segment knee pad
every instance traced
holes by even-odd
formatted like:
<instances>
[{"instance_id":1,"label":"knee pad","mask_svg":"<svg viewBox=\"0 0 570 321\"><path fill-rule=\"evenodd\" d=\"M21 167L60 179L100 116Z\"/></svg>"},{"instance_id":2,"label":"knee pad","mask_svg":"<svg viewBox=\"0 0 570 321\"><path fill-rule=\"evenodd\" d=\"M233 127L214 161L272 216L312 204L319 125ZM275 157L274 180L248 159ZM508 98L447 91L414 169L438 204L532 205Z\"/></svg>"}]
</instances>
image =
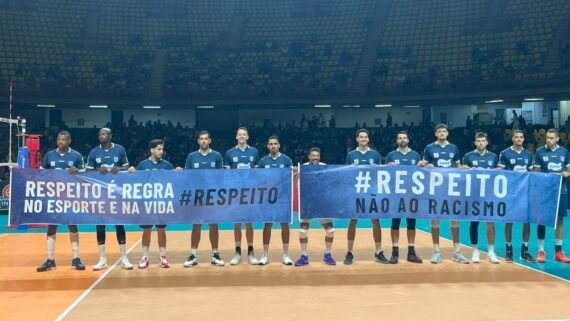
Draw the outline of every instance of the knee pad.
<instances>
[{"instance_id":1,"label":"knee pad","mask_svg":"<svg viewBox=\"0 0 570 321\"><path fill-rule=\"evenodd\" d=\"M330 238L333 238L334 237L334 233L335 229L333 228L329 228L331 229L325 229L326 236Z\"/></svg>"},{"instance_id":2,"label":"knee pad","mask_svg":"<svg viewBox=\"0 0 570 321\"><path fill-rule=\"evenodd\" d=\"M299 229L300 237L300 238L304 238L303 239L308 237L308 230L306 229L301 228Z\"/></svg>"}]
</instances>

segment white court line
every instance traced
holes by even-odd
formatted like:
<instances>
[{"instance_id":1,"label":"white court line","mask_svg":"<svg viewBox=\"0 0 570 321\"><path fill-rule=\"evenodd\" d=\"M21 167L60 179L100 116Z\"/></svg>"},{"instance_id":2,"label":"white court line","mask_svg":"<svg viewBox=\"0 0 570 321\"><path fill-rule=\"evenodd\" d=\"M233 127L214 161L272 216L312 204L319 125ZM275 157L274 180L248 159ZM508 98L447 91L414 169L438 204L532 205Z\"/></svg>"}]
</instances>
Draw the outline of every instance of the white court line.
<instances>
[{"instance_id":1,"label":"white court line","mask_svg":"<svg viewBox=\"0 0 570 321\"><path fill-rule=\"evenodd\" d=\"M107 271L98 278L88 289L84 291L80 297L79 297L65 310L54 320L59 321L64 319L84 298L91 293L98 284L102 282L104 278L114 270L120 263L121 259L119 258L111 267L107 269ZM141 238L136 242L128 249L127 254L129 254L143 239Z\"/></svg>"},{"instance_id":2,"label":"white court line","mask_svg":"<svg viewBox=\"0 0 570 321\"><path fill-rule=\"evenodd\" d=\"M543 271L530 267L515 261L512 262L517 265L531 270L537 272L544 274L563 281L570 283L570 280L565 279L556 275ZM440 238L453 242L452 239L440 236ZM429 233L420 229L416 229L426 234L431 235L431 233ZM471 247L466 245L462 243L459 244L462 246L471 249ZM487 253L486 251L479 250L480 252ZM504 259L505 258L498 255L496 256L502 258ZM502 262L501 264L509 264L511 263L506 263Z\"/></svg>"},{"instance_id":3,"label":"white court line","mask_svg":"<svg viewBox=\"0 0 570 321\"><path fill-rule=\"evenodd\" d=\"M0 238L6 236L10 235L8 234L0 234Z\"/></svg>"}]
</instances>

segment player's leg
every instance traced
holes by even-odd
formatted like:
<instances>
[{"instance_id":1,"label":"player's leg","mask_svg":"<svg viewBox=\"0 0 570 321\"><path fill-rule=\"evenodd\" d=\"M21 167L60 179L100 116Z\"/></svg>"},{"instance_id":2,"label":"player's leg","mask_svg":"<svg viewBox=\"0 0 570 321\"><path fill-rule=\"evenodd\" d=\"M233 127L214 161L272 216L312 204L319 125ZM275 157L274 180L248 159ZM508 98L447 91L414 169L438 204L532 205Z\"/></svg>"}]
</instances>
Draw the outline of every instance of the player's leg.
<instances>
[{"instance_id":1,"label":"player's leg","mask_svg":"<svg viewBox=\"0 0 570 321\"><path fill-rule=\"evenodd\" d=\"M56 239L57 225L49 225L48 228L46 240L47 250L47 260L41 265L36 268L37 272L43 272L51 270L56 268L55 258L54 257L55 245Z\"/></svg>"},{"instance_id":2,"label":"player's leg","mask_svg":"<svg viewBox=\"0 0 570 321\"><path fill-rule=\"evenodd\" d=\"M416 226L416 219L408 218L406 218L407 230L408 250L407 257L407 261L409 262L416 263L420 264L423 263L422 259L417 256L415 249Z\"/></svg>"},{"instance_id":3,"label":"player's leg","mask_svg":"<svg viewBox=\"0 0 570 321\"><path fill-rule=\"evenodd\" d=\"M242 224L237 222L234 226L234 231L235 249L235 253L230 262L230 265L237 265L241 263L241 248L242 232L241 228Z\"/></svg>"},{"instance_id":4,"label":"player's leg","mask_svg":"<svg viewBox=\"0 0 570 321\"><path fill-rule=\"evenodd\" d=\"M308 232L310 225L310 220L306 220L302 219L300 221L299 235L299 239L301 250L301 254L298 260L295 261L295 266L301 266L309 264L308 251L307 253L308 241Z\"/></svg>"},{"instance_id":5,"label":"player's leg","mask_svg":"<svg viewBox=\"0 0 570 321\"><path fill-rule=\"evenodd\" d=\"M372 223L373 237L375 244L375 252L374 257L377 262L384 264L388 264L390 263L388 259L386 258L382 249L382 233L379 219L372 219L371 221Z\"/></svg>"},{"instance_id":6,"label":"player's leg","mask_svg":"<svg viewBox=\"0 0 570 321\"><path fill-rule=\"evenodd\" d=\"M79 257L79 238L78 229L77 225L68 225L69 233L69 237L72 250L72 268L79 270L85 270L85 266L81 261Z\"/></svg>"},{"instance_id":7,"label":"player's leg","mask_svg":"<svg viewBox=\"0 0 570 321\"><path fill-rule=\"evenodd\" d=\"M159 250L160 264L159 262L161 268L168 268L171 266L170 265L167 259L166 250L166 245L167 241L165 229L167 225L156 225L157 236L158 240Z\"/></svg>"},{"instance_id":8,"label":"player's leg","mask_svg":"<svg viewBox=\"0 0 570 321\"><path fill-rule=\"evenodd\" d=\"M270 222L264 224L263 233L263 253L261 257L258 262L259 265L265 265L269 263L269 246L271 238L272 228L273 224L274 223Z\"/></svg>"},{"instance_id":9,"label":"player's leg","mask_svg":"<svg viewBox=\"0 0 570 321\"><path fill-rule=\"evenodd\" d=\"M327 265L336 265L336 262L332 256L332 246L334 239L334 230L335 232L333 225L332 220L327 219L323 219L319 221L321 225L322 225L325 230L325 251L324 255L323 260Z\"/></svg>"},{"instance_id":10,"label":"player's leg","mask_svg":"<svg viewBox=\"0 0 570 321\"><path fill-rule=\"evenodd\" d=\"M468 264L470 263L468 259L462 255L461 251L461 246L459 240L459 221L450 221L450 225L453 242L453 255L452 260L455 262L463 264Z\"/></svg>"},{"instance_id":11,"label":"player's leg","mask_svg":"<svg viewBox=\"0 0 570 321\"><path fill-rule=\"evenodd\" d=\"M431 230L432 240L434 251L431 258L431 263L436 264L440 263L441 261L441 253L439 244L440 228L440 221L438 220L431 220Z\"/></svg>"},{"instance_id":12,"label":"player's leg","mask_svg":"<svg viewBox=\"0 0 570 321\"><path fill-rule=\"evenodd\" d=\"M508 263L512 263L514 259L514 257L512 245L512 229L513 223L505 223L505 239L506 247L505 245L506 250L505 255L505 261Z\"/></svg>"},{"instance_id":13,"label":"player's leg","mask_svg":"<svg viewBox=\"0 0 570 321\"><path fill-rule=\"evenodd\" d=\"M121 267L124 269L129 270L133 268L133 265L129 262L127 254L126 243L126 234L125 229L123 225L115 225L117 241L119 245L120 252L121 258Z\"/></svg>"},{"instance_id":14,"label":"player's leg","mask_svg":"<svg viewBox=\"0 0 570 321\"><path fill-rule=\"evenodd\" d=\"M105 244L106 238L106 226L104 225L97 225L96 227L96 231L97 241L99 249L99 260L97 264L93 266L93 270L96 271L104 269L108 268L107 267Z\"/></svg>"},{"instance_id":15,"label":"player's leg","mask_svg":"<svg viewBox=\"0 0 570 321\"><path fill-rule=\"evenodd\" d=\"M528 250L530 234L530 224L523 224L523 243L521 247L521 254L520 259L527 262L532 263L537 262L529 252Z\"/></svg>"},{"instance_id":16,"label":"player's leg","mask_svg":"<svg viewBox=\"0 0 570 321\"><path fill-rule=\"evenodd\" d=\"M358 221L357 219L350 219L349 224L347 238L347 252L343 263L348 265L352 264L354 256L353 253L353 249L356 232L356 228Z\"/></svg>"},{"instance_id":17,"label":"player's leg","mask_svg":"<svg viewBox=\"0 0 570 321\"><path fill-rule=\"evenodd\" d=\"M253 265L257 265L259 262L256 258L253 245L254 239L254 233L253 224L251 223L245 223L246 229L246 239L248 243L248 258L249 264Z\"/></svg>"},{"instance_id":18,"label":"player's leg","mask_svg":"<svg viewBox=\"0 0 570 321\"><path fill-rule=\"evenodd\" d=\"M488 246L487 259L490 263L497 264L500 262L498 258L496 256L494 248L495 240L495 224L492 222L488 222L486 223L487 231L487 236Z\"/></svg>"},{"instance_id":19,"label":"player's leg","mask_svg":"<svg viewBox=\"0 0 570 321\"><path fill-rule=\"evenodd\" d=\"M151 240L152 226L153 225L140 225L141 228L143 228L142 239L141 243L142 251L142 256L139 262L138 267L139 269L143 269L148 267L149 263L149 249Z\"/></svg>"},{"instance_id":20,"label":"player's leg","mask_svg":"<svg viewBox=\"0 0 570 321\"><path fill-rule=\"evenodd\" d=\"M217 224L209 224L209 238L211 246L212 252L211 260L211 264L218 266L224 266L225 264L220 255L218 243L219 243L219 229Z\"/></svg>"},{"instance_id":21,"label":"player's leg","mask_svg":"<svg viewBox=\"0 0 570 321\"><path fill-rule=\"evenodd\" d=\"M471 221L470 224L469 232L472 249L472 257L471 262L474 263L480 263L480 254L478 248L478 232L479 222L477 221Z\"/></svg>"},{"instance_id":22,"label":"player's leg","mask_svg":"<svg viewBox=\"0 0 570 321\"><path fill-rule=\"evenodd\" d=\"M282 263L286 265L293 265L293 262L289 256L288 251L289 247L290 233L289 223L280 223L281 227L281 235L283 248Z\"/></svg>"},{"instance_id":23,"label":"player's leg","mask_svg":"<svg viewBox=\"0 0 570 321\"><path fill-rule=\"evenodd\" d=\"M191 252L189 256L186 260L183 265L185 267L191 267L198 264L197 250L200 242L201 236L201 234L202 224L193 224L192 228L191 237ZM241 230L240 228L240 232L241 234ZM236 250L237 252L237 247Z\"/></svg>"}]
</instances>

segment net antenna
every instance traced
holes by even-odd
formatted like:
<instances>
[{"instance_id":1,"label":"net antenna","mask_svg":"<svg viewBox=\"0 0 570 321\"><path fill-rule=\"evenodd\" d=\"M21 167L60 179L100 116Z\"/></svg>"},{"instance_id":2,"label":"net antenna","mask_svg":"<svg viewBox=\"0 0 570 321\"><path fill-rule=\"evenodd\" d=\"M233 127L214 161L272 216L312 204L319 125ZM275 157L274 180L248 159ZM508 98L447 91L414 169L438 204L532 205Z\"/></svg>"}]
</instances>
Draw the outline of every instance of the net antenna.
<instances>
[{"instance_id":1,"label":"net antenna","mask_svg":"<svg viewBox=\"0 0 570 321\"><path fill-rule=\"evenodd\" d=\"M25 129L26 120L19 117L15 119L12 118L13 102L13 86L11 81L9 84L9 118L0 118L0 122L9 124L9 135L8 158L7 163L0 163L0 166L7 166L11 168L17 166L17 164L13 162L13 153L12 149L13 139L13 125L15 124L19 134L19 126L22 125Z\"/></svg>"}]
</instances>

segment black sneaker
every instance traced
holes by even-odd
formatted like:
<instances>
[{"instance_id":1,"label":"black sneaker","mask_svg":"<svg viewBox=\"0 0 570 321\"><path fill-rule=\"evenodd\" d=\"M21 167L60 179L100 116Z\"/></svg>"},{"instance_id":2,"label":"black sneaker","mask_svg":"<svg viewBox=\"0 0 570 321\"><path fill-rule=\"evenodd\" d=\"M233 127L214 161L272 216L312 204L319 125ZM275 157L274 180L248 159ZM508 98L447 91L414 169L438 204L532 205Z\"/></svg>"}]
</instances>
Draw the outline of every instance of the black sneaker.
<instances>
[{"instance_id":1,"label":"black sneaker","mask_svg":"<svg viewBox=\"0 0 570 321\"><path fill-rule=\"evenodd\" d=\"M505 261L508 263L512 263L514 259L513 258L513 251L512 244L511 246L507 246L506 248Z\"/></svg>"},{"instance_id":2,"label":"black sneaker","mask_svg":"<svg viewBox=\"0 0 570 321\"><path fill-rule=\"evenodd\" d=\"M384 252L383 251L379 251L381 252L375 253L375 260L380 263L385 264L390 264L390 261L384 256Z\"/></svg>"},{"instance_id":3,"label":"black sneaker","mask_svg":"<svg viewBox=\"0 0 570 321\"><path fill-rule=\"evenodd\" d=\"M74 258L72 261L71 267L77 270L85 270L85 266L80 260L80 258Z\"/></svg>"},{"instance_id":4,"label":"black sneaker","mask_svg":"<svg viewBox=\"0 0 570 321\"><path fill-rule=\"evenodd\" d=\"M52 270L56 268L56 264L55 260L51 259L47 259L40 267L37 267L37 272L44 272L50 270Z\"/></svg>"},{"instance_id":5,"label":"black sneaker","mask_svg":"<svg viewBox=\"0 0 570 321\"><path fill-rule=\"evenodd\" d=\"M348 251L343 262L346 265L351 265L353 262L353 254L350 250L349 253Z\"/></svg>"},{"instance_id":6,"label":"black sneaker","mask_svg":"<svg viewBox=\"0 0 570 321\"><path fill-rule=\"evenodd\" d=\"M216 252L212 254L211 260L211 264L213 265L220 266L224 266L225 264L225 263L222 259L219 252Z\"/></svg>"},{"instance_id":7,"label":"black sneaker","mask_svg":"<svg viewBox=\"0 0 570 321\"><path fill-rule=\"evenodd\" d=\"M398 263L399 255L399 248L397 247L393 247L392 249L392 253L391 257L389 261L390 264L396 264Z\"/></svg>"},{"instance_id":8,"label":"black sneaker","mask_svg":"<svg viewBox=\"0 0 570 321\"><path fill-rule=\"evenodd\" d=\"M523 261L525 261L529 263L535 263L536 261L533 256L529 253L527 249L523 252L521 252L520 260Z\"/></svg>"},{"instance_id":9,"label":"black sneaker","mask_svg":"<svg viewBox=\"0 0 570 321\"><path fill-rule=\"evenodd\" d=\"M423 263L422 259L417 256L415 251L414 247L408 247L407 261L410 262L419 264Z\"/></svg>"}]
</instances>

